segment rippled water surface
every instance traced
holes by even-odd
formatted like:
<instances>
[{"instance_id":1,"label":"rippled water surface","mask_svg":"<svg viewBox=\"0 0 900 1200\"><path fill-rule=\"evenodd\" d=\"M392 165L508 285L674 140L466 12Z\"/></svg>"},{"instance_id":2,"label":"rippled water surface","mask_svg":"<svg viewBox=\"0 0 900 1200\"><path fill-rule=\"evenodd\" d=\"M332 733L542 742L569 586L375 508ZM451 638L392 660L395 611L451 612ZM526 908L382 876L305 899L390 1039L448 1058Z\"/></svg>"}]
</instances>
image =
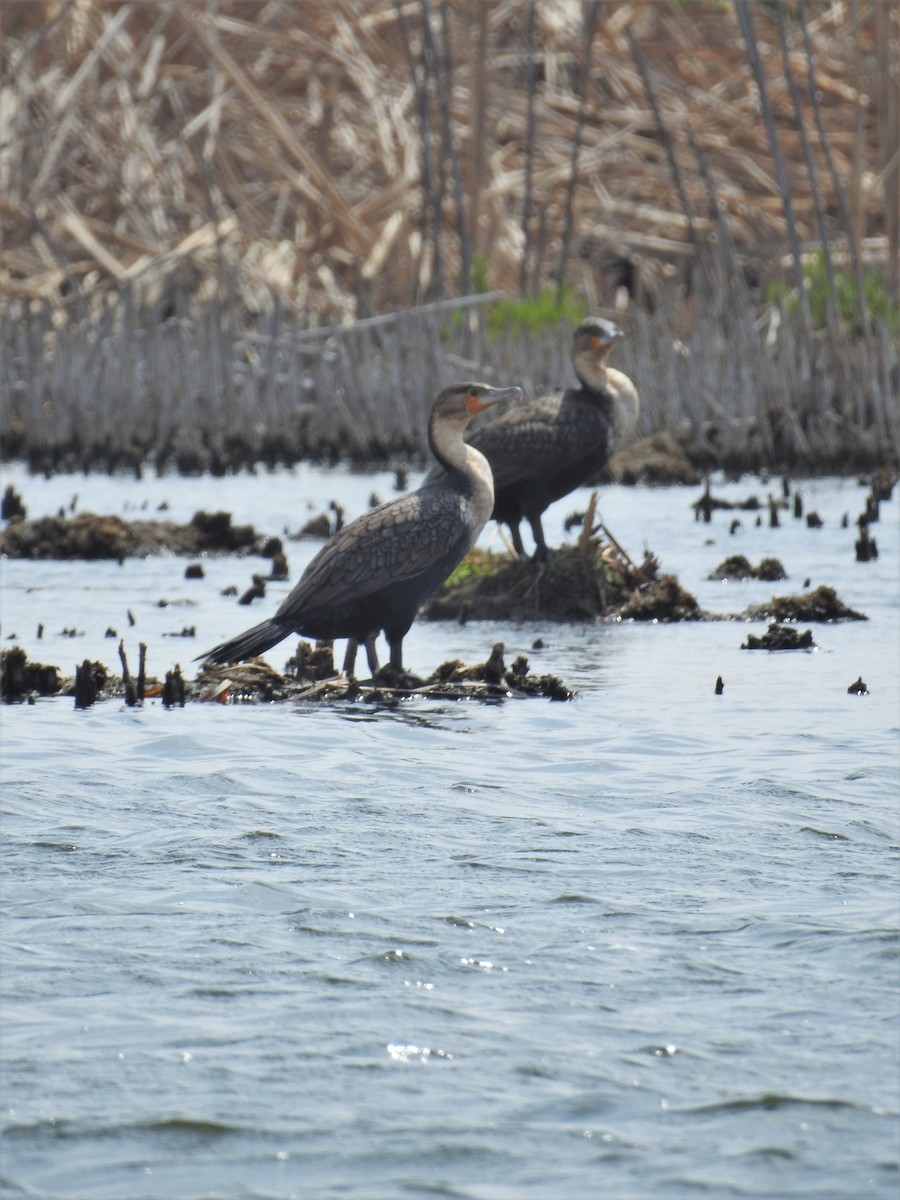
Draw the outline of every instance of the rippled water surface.
<instances>
[{"instance_id":1,"label":"rippled water surface","mask_svg":"<svg viewBox=\"0 0 900 1200\"><path fill-rule=\"evenodd\" d=\"M853 481L801 484L822 530L784 515L779 529L718 513L709 527L693 521L695 491L604 489L599 506L609 529L639 558L645 541L707 608L722 612L826 582L870 621L813 628L817 651L768 655L739 648L764 622L677 626L415 625L405 645L409 667L424 675L446 658L481 661L495 639L578 689L574 703L408 701L397 708L189 705L182 711L104 703L80 713L64 698L2 710L2 1196L75 1200L519 1198L896 1197L898 1186L898 757L900 753L897 500L882 507L878 562L854 563L852 524L866 495ZM115 628L136 665L138 640L148 642L150 672L160 673L269 613L290 585L277 585L251 610L219 595L225 584L247 585L255 560L210 559L205 581L184 580L184 559L162 558L113 564L2 562L2 636L69 672L86 656L117 666ZM35 478L7 469L33 515L64 505L140 517L165 500L175 520L218 507L275 534L337 497L353 517L374 490L387 499L391 479L302 470L226 480ZM786 584L712 584L705 576L733 552L781 558L791 578ZM560 541L564 515L587 500L581 494L552 509L547 535ZM290 542L287 550L294 580L316 546ZM748 479L715 489L736 498L767 487ZM846 694L861 674L871 695ZM281 666L291 642L268 655ZM168 638L192 625L195 639Z\"/></svg>"}]
</instances>

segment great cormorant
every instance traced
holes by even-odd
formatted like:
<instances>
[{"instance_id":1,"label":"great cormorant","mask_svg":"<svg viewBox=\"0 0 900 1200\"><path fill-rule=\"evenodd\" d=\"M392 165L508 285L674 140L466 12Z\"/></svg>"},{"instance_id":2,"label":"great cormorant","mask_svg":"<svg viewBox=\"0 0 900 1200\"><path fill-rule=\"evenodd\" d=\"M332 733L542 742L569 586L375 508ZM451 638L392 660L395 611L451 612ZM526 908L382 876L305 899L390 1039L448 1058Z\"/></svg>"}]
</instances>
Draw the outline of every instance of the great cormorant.
<instances>
[{"instance_id":1,"label":"great cormorant","mask_svg":"<svg viewBox=\"0 0 900 1200\"><path fill-rule=\"evenodd\" d=\"M580 486L590 483L636 424L639 412L639 397L633 382L624 374L604 362L612 346L624 335L620 328L608 320L591 316L580 323L573 336L573 362L580 384L539 398L533 402L519 406L470 433L466 440L489 460L494 480L493 518L509 526L517 554L525 554L519 526L523 517L529 521L536 545L535 559L546 558L547 549L540 518L549 505Z\"/></svg>"},{"instance_id":2,"label":"great cormorant","mask_svg":"<svg viewBox=\"0 0 900 1200\"><path fill-rule=\"evenodd\" d=\"M519 388L494 388L481 383L463 383L444 388L433 405L428 428L429 445L443 470L414 491L370 510L342 528L318 552L274 616L199 657L215 663L237 662L263 653L293 632L317 639L349 638L344 664L345 674L352 675L359 642L365 646L372 675L378 670L375 639L383 629L389 644L391 666L402 672L402 642L425 598L446 579L473 545L492 511L493 491L490 467L481 453L466 444L462 435L471 418L495 403L522 395Z\"/></svg>"}]
</instances>

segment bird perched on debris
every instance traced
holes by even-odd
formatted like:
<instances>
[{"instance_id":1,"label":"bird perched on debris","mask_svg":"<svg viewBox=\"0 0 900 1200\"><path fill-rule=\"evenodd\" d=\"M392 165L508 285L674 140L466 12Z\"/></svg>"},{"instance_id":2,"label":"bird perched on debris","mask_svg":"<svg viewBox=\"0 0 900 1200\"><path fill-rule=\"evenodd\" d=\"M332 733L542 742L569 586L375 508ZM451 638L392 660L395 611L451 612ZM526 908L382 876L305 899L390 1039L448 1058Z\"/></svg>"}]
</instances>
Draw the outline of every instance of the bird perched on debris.
<instances>
[{"instance_id":1,"label":"bird perched on debris","mask_svg":"<svg viewBox=\"0 0 900 1200\"><path fill-rule=\"evenodd\" d=\"M540 518L549 505L578 487L590 483L637 424L640 400L634 384L624 373L606 365L606 357L624 332L609 320L589 316L578 325L573 336L573 363L580 385L558 391L516 408L471 432L466 440L489 460L494 480L494 520L509 525L515 550L522 557L524 550L519 526L523 517L530 523L536 547L534 559L544 559L548 553Z\"/></svg>"},{"instance_id":2,"label":"bird perched on debris","mask_svg":"<svg viewBox=\"0 0 900 1200\"><path fill-rule=\"evenodd\" d=\"M462 435L472 417L500 401L521 396L519 387L495 388L479 383L462 383L445 388L433 403L428 432L429 445L443 470L413 492L376 507L340 529L313 558L300 580L272 617L199 657L215 663L235 662L260 655L293 632L319 639L349 638L343 671L352 676L359 643L364 644L373 676L378 670L375 638L383 629L389 643L391 666L402 672L402 642L423 600L442 583L472 547L492 511L493 491L490 468L483 455L465 443Z\"/></svg>"}]
</instances>

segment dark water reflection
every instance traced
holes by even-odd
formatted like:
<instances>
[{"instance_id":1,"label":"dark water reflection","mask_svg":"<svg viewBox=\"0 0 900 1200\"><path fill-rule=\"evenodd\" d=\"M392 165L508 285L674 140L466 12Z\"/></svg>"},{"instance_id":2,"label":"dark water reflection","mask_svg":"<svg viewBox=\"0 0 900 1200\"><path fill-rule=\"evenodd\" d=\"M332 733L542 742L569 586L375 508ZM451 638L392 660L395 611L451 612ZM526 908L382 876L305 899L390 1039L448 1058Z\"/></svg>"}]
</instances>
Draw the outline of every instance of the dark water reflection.
<instances>
[{"instance_id":1,"label":"dark water reflection","mask_svg":"<svg viewBox=\"0 0 900 1200\"><path fill-rule=\"evenodd\" d=\"M601 497L605 522L636 553L645 539L705 605L727 611L772 594L772 585L709 584L704 577L730 552L782 557L793 588L810 575L871 615L867 624L815 628L816 653L770 655L740 651L748 626L726 622L698 627L415 627L409 639L410 662L422 673L448 657L480 661L496 639L579 689L576 702L440 703L412 700L397 707L193 706L173 712L105 705L76 714L67 700L3 710L2 1195L70 1200L448 1196L493 1200L601 1194L618 1197L894 1197L898 1181L897 934L898 620L896 503L883 509L879 563L857 565L839 515L862 502L856 485L821 480L810 485L825 528L744 529L738 547L723 525L694 526L687 492L610 490ZM3 563L3 628L42 661L114 660L106 625L148 641L154 670L238 629L248 614L218 592L253 569L233 559L209 563L206 583L191 593L179 559L112 565ZM228 505L204 499L203 481L53 480L39 486L49 510L78 490L82 507L114 512L167 498L173 511L220 506L273 531L288 488L318 486L326 503L341 480L301 476L228 481ZM161 642L173 616L156 605L161 595L196 600L197 642ZM39 506L37 483L16 480L29 505ZM861 673L872 695L849 697L846 688ZM56 632L74 621L85 636L66 640ZM139 620L133 635L121 621L128 606ZM373 483L351 480L364 505ZM295 577L305 548L290 550Z\"/></svg>"}]
</instances>

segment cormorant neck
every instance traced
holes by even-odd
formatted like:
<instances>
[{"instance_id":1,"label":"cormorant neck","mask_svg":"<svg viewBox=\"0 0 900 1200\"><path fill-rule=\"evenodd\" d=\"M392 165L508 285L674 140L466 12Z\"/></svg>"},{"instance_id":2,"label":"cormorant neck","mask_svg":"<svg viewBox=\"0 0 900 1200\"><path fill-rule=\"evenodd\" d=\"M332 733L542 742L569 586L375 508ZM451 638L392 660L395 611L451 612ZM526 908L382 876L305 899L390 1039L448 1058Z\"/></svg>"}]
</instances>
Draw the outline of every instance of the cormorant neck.
<instances>
[{"instance_id":1,"label":"cormorant neck","mask_svg":"<svg viewBox=\"0 0 900 1200\"><path fill-rule=\"evenodd\" d=\"M493 475L487 458L479 451L465 442L462 437L467 420L457 428L445 422L437 425L433 420L429 427L429 444L434 455L450 477L457 480L461 490L467 497L471 507L473 523L479 530L490 516L494 500Z\"/></svg>"},{"instance_id":2,"label":"cormorant neck","mask_svg":"<svg viewBox=\"0 0 900 1200\"><path fill-rule=\"evenodd\" d=\"M598 359L594 356L586 356L574 362L575 373L585 391L597 393L605 393L609 374L609 370L602 359Z\"/></svg>"},{"instance_id":3,"label":"cormorant neck","mask_svg":"<svg viewBox=\"0 0 900 1200\"><path fill-rule=\"evenodd\" d=\"M431 451L444 469L450 473L455 472L469 473L470 463L467 446L463 439L463 432L468 421L468 416L458 424L445 420L437 422L432 414L428 432L428 440Z\"/></svg>"},{"instance_id":4,"label":"cormorant neck","mask_svg":"<svg viewBox=\"0 0 900 1200\"><path fill-rule=\"evenodd\" d=\"M615 447L620 448L636 428L640 411L640 400L639 395L631 379L622 372L614 368L607 368L604 384L604 392L612 406L614 415Z\"/></svg>"}]
</instances>

